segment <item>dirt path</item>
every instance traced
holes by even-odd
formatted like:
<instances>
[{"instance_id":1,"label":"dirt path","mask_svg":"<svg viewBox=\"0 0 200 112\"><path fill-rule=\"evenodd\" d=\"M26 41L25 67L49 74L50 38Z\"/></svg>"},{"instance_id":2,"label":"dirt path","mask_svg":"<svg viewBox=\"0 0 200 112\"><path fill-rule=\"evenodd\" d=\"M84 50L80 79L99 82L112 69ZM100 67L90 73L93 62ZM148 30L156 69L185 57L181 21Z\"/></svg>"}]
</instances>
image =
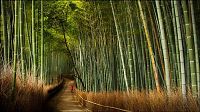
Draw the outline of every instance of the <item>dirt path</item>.
<instances>
[{"instance_id":1,"label":"dirt path","mask_svg":"<svg viewBox=\"0 0 200 112\"><path fill-rule=\"evenodd\" d=\"M63 89L54 97L49 101L47 110L45 111L48 112L87 112L87 110L85 109L80 105L78 103L75 99L75 97L73 93L72 94L68 87L69 80L67 80L66 84L65 84Z\"/></svg>"}]
</instances>

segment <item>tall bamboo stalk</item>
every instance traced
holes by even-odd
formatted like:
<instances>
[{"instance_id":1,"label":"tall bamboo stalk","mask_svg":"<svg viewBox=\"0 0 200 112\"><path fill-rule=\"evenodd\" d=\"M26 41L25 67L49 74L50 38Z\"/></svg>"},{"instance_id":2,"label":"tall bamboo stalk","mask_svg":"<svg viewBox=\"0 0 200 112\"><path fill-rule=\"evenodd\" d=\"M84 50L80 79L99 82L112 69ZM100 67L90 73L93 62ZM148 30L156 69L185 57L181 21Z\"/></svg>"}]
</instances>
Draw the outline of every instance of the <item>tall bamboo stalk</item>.
<instances>
[{"instance_id":1,"label":"tall bamboo stalk","mask_svg":"<svg viewBox=\"0 0 200 112\"><path fill-rule=\"evenodd\" d=\"M191 76L192 92L195 97L197 94L197 80L196 71L195 56L194 52L195 52L194 48L193 44L194 46L194 40L191 34L190 24L189 20L188 11L186 3L186 1L184 1L186 0L182 1L182 5L184 18L185 26L186 37L187 49L189 53L188 56L189 54L189 58L190 70Z\"/></svg>"},{"instance_id":2,"label":"tall bamboo stalk","mask_svg":"<svg viewBox=\"0 0 200 112\"><path fill-rule=\"evenodd\" d=\"M117 34L118 43L120 52L121 59L123 70L123 74L126 88L127 93L129 91L128 86L127 78L126 74L126 70L124 60L122 49L121 40L119 35L119 31L117 23L115 16L115 14L113 6L112 1L110 0L110 2L112 10L113 17L114 21Z\"/></svg>"},{"instance_id":3,"label":"tall bamboo stalk","mask_svg":"<svg viewBox=\"0 0 200 112\"><path fill-rule=\"evenodd\" d=\"M170 25L174 23L172 23L173 17L171 17L171 13L168 13L169 9L168 3L170 6L170 1L169 3L163 2L162 1L163 5L162 4L163 8L164 16L166 18L164 18L166 29L166 33L168 37L169 54L170 68L170 72L171 70L170 74L171 74L170 76L172 80L171 83L172 81L171 85L174 87L177 86L177 81L178 83L177 78L178 80L177 76L179 75L176 74L177 68L175 63L174 65L174 61L176 63L175 45L175 43L172 30L173 25ZM174 10L173 9L175 8L172 9L173 11L174 14ZM167 5L166 7L164 6Z\"/></svg>"},{"instance_id":4,"label":"tall bamboo stalk","mask_svg":"<svg viewBox=\"0 0 200 112\"><path fill-rule=\"evenodd\" d=\"M32 50L33 54L32 52L33 58L33 74L35 78L35 81L37 76L36 65L36 47L35 40L36 42L35 35L35 0L32 0Z\"/></svg>"},{"instance_id":5,"label":"tall bamboo stalk","mask_svg":"<svg viewBox=\"0 0 200 112\"><path fill-rule=\"evenodd\" d=\"M196 70L197 79L198 93L199 98L200 96L200 69L199 71L200 67L199 64L199 60L198 45L198 39L199 37L197 35L196 26L194 14L193 0L190 0L191 13L192 21L192 28L194 39L195 54L195 58Z\"/></svg>"},{"instance_id":6,"label":"tall bamboo stalk","mask_svg":"<svg viewBox=\"0 0 200 112\"><path fill-rule=\"evenodd\" d=\"M6 4L4 2L6 1L2 0L1 1L1 7L2 19L3 33L3 49L4 47L3 52L4 50L3 54L4 52L3 58L4 56L4 62L3 60L4 64L3 63L4 66L4 71L6 74L7 62L7 42L8 44L7 39L7 18L6 14L7 16L6 11Z\"/></svg>"},{"instance_id":7,"label":"tall bamboo stalk","mask_svg":"<svg viewBox=\"0 0 200 112\"><path fill-rule=\"evenodd\" d=\"M150 56L152 65L153 67L154 77L156 85L157 92L158 91L160 91L160 85L158 79L158 72L157 68L155 64L155 61L152 48L149 35L149 32L148 32L146 20L144 19L144 15L143 10L141 4L140 0L139 2L138 0L139 11L140 9L140 15L142 20L145 33L148 46Z\"/></svg>"},{"instance_id":8,"label":"tall bamboo stalk","mask_svg":"<svg viewBox=\"0 0 200 112\"><path fill-rule=\"evenodd\" d=\"M20 38L20 43L21 57L21 68L22 72L21 70L22 76L25 80L25 67L24 62L25 64L24 59L24 51L23 40L24 42L23 33L23 6L22 1L23 0L19 1L19 24Z\"/></svg>"},{"instance_id":9,"label":"tall bamboo stalk","mask_svg":"<svg viewBox=\"0 0 200 112\"><path fill-rule=\"evenodd\" d=\"M181 68L180 67L181 73L181 78L182 92L184 98L186 99L186 84L185 71L184 58L183 54L184 56L183 51L183 46L181 34L180 22L179 11L179 5L177 3L179 2L175 1L174 2L174 7L175 11L176 23L177 34L179 47L179 51L180 55L179 54L180 58L180 62Z\"/></svg>"},{"instance_id":10,"label":"tall bamboo stalk","mask_svg":"<svg viewBox=\"0 0 200 112\"><path fill-rule=\"evenodd\" d=\"M43 80L44 70L44 43L43 30L44 29L43 26L44 17L43 16L43 0L41 0L41 61L40 65L41 63L40 67L41 65L40 79Z\"/></svg>"},{"instance_id":11,"label":"tall bamboo stalk","mask_svg":"<svg viewBox=\"0 0 200 112\"><path fill-rule=\"evenodd\" d=\"M18 1L15 1L15 24L14 37L15 41L14 39L14 54L13 69L13 75L12 79L13 77L12 91L13 97L14 97L16 85L16 78L17 64L17 54L18 44L17 46L18 40Z\"/></svg>"},{"instance_id":12,"label":"tall bamboo stalk","mask_svg":"<svg viewBox=\"0 0 200 112\"><path fill-rule=\"evenodd\" d=\"M157 9L158 17L160 29L160 33L162 49L164 58L165 67L166 83L168 93L170 96L170 71L169 66L170 68L169 61L168 56L169 58L169 56L167 48L168 48L165 35L164 28L163 20L162 18L160 6L160 2L158 1L156 1L156 5Z\"/></svg>"},{"instance_id":13,"label":"tall bamboo stalk","mask_svg":"<svg viewBox=\"0 0 200 112\"><path fill-rule=\"evenodd\" d=\"M175 52L176 59L175 66L176 64L176 69L177 71L176 70L177 82L177 87L180 87L181 85L181 73L180 60L179 51L178 36L176 26L177 26L176 23L176 19L174 5L174 1L171 1L172 13L172 19L173 25L173 29L175 40L175 50L176 54Z\"/></svg>"}]
</instances>

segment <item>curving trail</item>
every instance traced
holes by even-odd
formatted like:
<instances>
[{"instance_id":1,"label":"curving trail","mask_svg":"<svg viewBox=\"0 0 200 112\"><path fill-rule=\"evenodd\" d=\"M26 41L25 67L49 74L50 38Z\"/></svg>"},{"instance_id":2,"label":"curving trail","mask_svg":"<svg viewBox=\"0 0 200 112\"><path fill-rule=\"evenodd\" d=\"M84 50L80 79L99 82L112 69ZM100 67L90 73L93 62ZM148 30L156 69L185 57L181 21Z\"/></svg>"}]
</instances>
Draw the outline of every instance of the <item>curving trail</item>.
<instances>
[{"instance_id":1,"label":"curving trail","mask_svg":"<svg viewBox=\"0 0 200 112\"><path fill-rule=\"evenodd\" d=\"M48 105L47 110L44 111L49 112L87 112L87 110L80 105L79 104L75 99L75 95L72 93L71 92L69 88L68 89L69 84L69 80L66 80L66 84L65 84L63 89L54 97L49 101Z\"/></svg>"}]
</instances>

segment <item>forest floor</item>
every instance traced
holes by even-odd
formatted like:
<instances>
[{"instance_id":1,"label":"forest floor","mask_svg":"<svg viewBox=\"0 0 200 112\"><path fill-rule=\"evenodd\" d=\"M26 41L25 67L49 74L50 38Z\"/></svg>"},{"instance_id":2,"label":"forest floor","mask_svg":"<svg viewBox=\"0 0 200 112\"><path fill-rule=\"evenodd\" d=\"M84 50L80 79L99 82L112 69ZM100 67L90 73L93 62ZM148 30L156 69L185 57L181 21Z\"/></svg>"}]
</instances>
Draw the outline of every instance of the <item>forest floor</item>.
<instances>
[{"instance_id":1,"label":"forest floor","mask_svg":"<svg viewBox=\"0 0 200 112\"><path fill-rule=\"evenodd\" d=\"M85 112L88 110L86 109L80 105L79 105L78 101L75 100L75 96L76 97L74 93L71 93L70 89L69 88L69 80L66 80L66 82L62 90L51 99L49 101L47 105L47 106L44 111L47 112Z\"/></svg>"}]
</instances>

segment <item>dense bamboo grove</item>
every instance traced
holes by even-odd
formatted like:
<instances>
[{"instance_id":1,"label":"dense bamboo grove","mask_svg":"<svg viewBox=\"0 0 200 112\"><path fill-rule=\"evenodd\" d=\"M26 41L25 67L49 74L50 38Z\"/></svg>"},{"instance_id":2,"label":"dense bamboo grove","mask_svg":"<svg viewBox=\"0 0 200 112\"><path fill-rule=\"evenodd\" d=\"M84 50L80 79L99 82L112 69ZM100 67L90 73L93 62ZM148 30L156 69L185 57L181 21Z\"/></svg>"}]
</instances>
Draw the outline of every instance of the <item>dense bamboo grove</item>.
<instances>
[{"instance_id":1,"label":"dense bamboo grove","mask_svg":"<svg viewBox=\"0 0 200 112\"><path fill-rule=\"evenodd\" d=\"M200 92L199 89L199 50L200 46L198 37L199 31L198 33L199 14L198 16L199 8L199 3L196 1L135 1L132 2L128 1L107 1L103 2L87 2L90 6L85 9L87 13L82 14L78 24L79 26L79 43L74 54L76 65L80 72L86 87L86 91L92 91L96 92L101 91L113 91L146 90L147 92L156 89L157 91L164 90L170 95L170 92L177 89L181 89L184 98L189 91L196 97Z\"/></svg>"},{"instance_id":2,"label":"dense bamboo grove","mask_svg":"<svg viewBox=\"0 0 200 112\"><path fill-rule=\"evenodd\" d=\"M1 44L1 63L0 61L1 69L1 78L5 78L7 73L12 69L12 93L15 94L16 82L16 78L19 76L24 81L25 85L30 76L36 84L39 81L44 83L42 84L50 84L61 79L61 75L69 72L68 68L70 68L69 59L66 55L65 44L63 37L55 36L55 30L51 31L49 27L43 23L47 21L47 12L44 12L44 6L52 7L45 0L45 5L43 1L28 1L24 0L16 1L9 1L1 0Z\"/></svg>"},{"instance_id":3,"label":"dense bamboo grove","mask_svg":"<svg viewBox=\"0 0 200 112\"><path fill-rule=\"evenodd\" d=\"M181 92L182 98L186 99L190 92L194 98L199 97L200 93L200 57L199 53L200 47L199 31L200 17L200 2L195 0L169 1L145 1L141 0L131 1L78 1L68 0L64 1L26 0L20 0L16 1L8 0L1 0L0 54L0 77L2 80L11 69L12 71L12 94L15 94L17 80L18 76L26 86L29 78L32 78L34 83L38 84L40 81L44 84L51 84L56 81L62 79L61 75L72 74L76 78L77 88L82 91L91 92L116 92L127 93L128 96L135 91L139 92L140 91L147 93L161 92L169 96L176 94L176 90Z\"/></svg>"}]
</instances>

